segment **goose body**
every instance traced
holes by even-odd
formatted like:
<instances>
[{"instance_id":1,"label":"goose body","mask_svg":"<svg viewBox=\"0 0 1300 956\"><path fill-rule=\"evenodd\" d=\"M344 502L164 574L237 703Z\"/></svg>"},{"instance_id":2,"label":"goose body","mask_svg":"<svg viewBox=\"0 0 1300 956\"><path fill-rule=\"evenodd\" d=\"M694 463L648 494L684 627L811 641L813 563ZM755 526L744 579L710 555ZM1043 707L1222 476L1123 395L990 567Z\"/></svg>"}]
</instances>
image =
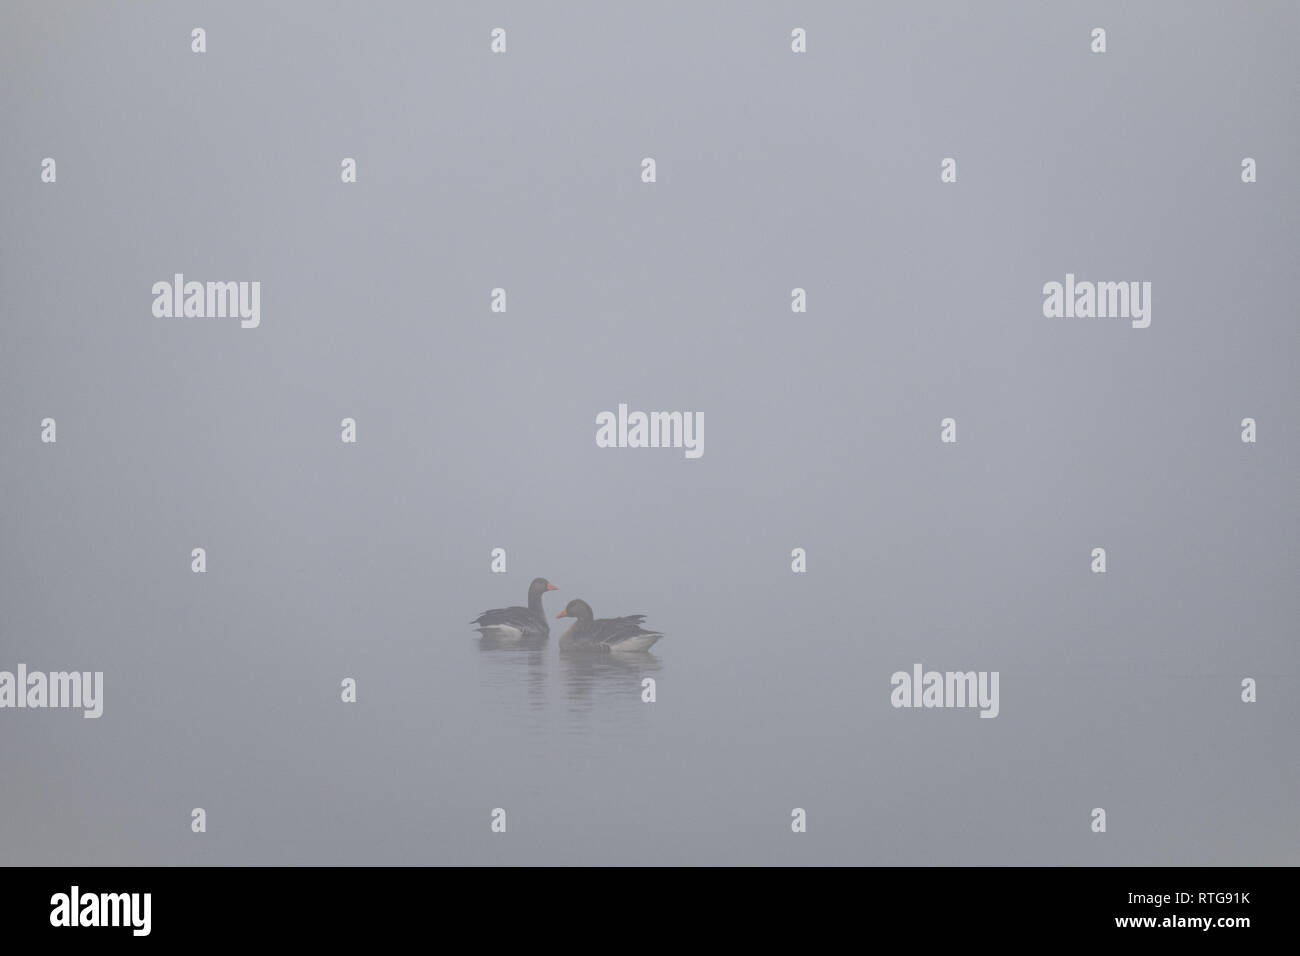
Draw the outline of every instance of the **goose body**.
<instances>
[{"instance_id":1,"label":"goose body","mask_svg":"<svg viewBox=\"0 0 1300 956\"><path fill-rule=\"evenodd\" d=\"M542 605L542 596L545 592L558 589L543 578L536 578L530 583L527 606L516 606L487 610L470 623L475 626L481 636L510 641L529 639L544 639L549 636L549 627Z\"/></svg>"},{"instance_id":2,"label":"goose body","mask_svg":"<svg viewBox=\"0 0 1300 956\"><path fill-rule=\"evenodd\" d=\"M561 650L592 650L600 652L645 652L663 636L662 632L646 629L642 625L647 615L641 614L605 619L596 619L590 606L584 601L575 598L556 618L574 618L574 623L561 637L559 645Z\"/></svg>"}]
</instances>

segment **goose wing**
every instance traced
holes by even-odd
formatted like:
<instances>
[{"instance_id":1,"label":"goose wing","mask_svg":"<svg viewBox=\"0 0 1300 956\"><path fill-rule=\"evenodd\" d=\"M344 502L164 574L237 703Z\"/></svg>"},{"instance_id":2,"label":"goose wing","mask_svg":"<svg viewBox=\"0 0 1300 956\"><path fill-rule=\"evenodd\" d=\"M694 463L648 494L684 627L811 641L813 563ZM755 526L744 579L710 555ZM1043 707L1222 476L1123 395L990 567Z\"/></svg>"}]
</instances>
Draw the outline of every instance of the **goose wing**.
<instances>
[{"instance_id":1,"label":"goose wing","mask_svg":"<svg viewBox=\"0 0 1300 956\"><path fill-rule=\"evenodd\" d=\"M521 630L538 628L545 625L544 620L540 620L529 608L521 606L514 606L506 608L492 609L484 612L471 623L479 627L511 627Z\"/></svg>"},{"instance_id":2,"label":"goose wing","mask_svg":"<svg viewBox=\"0 0 1300 956\"><path fill-rule=\"evenodd\" d=\"M647 615L639 614L616 618L596 620L595 625L594 641L602 644L611 645L635 637L650 633L643 629L641 625Z\"/></svg>"}]
</instances>

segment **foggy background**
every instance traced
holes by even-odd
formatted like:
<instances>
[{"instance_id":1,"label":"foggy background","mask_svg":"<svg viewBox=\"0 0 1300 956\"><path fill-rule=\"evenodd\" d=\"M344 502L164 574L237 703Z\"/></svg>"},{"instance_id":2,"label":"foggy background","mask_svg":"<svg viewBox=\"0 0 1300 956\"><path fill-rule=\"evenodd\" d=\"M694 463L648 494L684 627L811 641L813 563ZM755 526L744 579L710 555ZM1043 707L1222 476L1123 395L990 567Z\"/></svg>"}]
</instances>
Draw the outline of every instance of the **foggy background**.
<instances>
[{"instance_id":1,"label":"foggy background","mask_svg":"<svg viewBox=\"0 0 1300 956\"><path fill-rule=\"evenodd\" d=\"M0 864L1297 864L1298 373L1295 5L1257 3L1098 3L220 4L8 2L0 21L0 670L104 670L104 717L68 710L0 711ZM642 613L665 635L650 657L623 663L562 660L557 621L544 651L484 651L467 622L485 609L520 603L536 575L555 582L547 616L581 596L602 616ZM178 271L192 281L261 280L262 326L245 331L236 319L154 319L150 286ZM889 676L917 662L932 670L1000 670L1000 712L891 709ZM1044 319L1041 287L1072 272L1083 281L1152 281L1152 327L1117 319ZM619 405L705 414L705 451L596 448L595 415ZM1091 548L1107 548L1108 574L1090 574ZM790 313L791 288L807 288L808 314ZM357 158L359 183L339 182L342 158ZM58 419L58 444L39 442L43 417ZM489 573L493 547L508 550L508 574ZM808 573L790 573L791 548L808 549ZM1109 53L1088 52L1094 26L1106 28ZM358 420L358 444L339 442L342 418ZM808 833L790 833L791 808L808 810ZM1240 702L1242 677L1258 680L1258 704ZM790 53L792 28L808 30L808 54ZM958 183L939 183L942 158L957 159ZM1108 833L1089 832L1091 808L1106 808ZM656 677L658 703L641 703L641 677ZM358 680L358 703L339 702L342 678ZM490 833L492 808L507 809L508 834ZM508 54L488 52L496 26L508 30ZM1245 416L1258 420L1258 445L1239 441ZM1258 160L1258 184L1240 182L1244 156ZM208 833L190 832L191 808L207 810ZM207 549L208 573L190 572L192 548ZM508 290L508 313L488 311L496 286ZM57 159L57 185L39 181L45 156ZM957 419L958 444L938 440L946 416ZM645 156L657 159L658 183L639 181ZM195 26L207 29L207 54L189 51Z\"/></svg>"}]
</instances>

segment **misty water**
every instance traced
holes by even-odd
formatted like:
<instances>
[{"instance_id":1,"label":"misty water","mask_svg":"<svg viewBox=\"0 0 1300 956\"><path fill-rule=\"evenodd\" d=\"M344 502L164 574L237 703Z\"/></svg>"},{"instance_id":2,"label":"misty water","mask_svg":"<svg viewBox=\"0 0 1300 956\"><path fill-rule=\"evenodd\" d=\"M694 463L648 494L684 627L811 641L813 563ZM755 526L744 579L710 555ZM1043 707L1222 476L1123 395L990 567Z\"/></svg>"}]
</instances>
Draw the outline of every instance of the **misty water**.
<instances>
[{"instance_id":1,"label":"misty water","mask_svg":"<svg viewBox=\"0 0 1300 956\"><path fill-rule=\"evenodd\" d=\"M511 53L493 56L477 4L394 4L377 18L344 3L205 7L212 52L191 54L184 22L149 4L4 4L0 248L0 669L103 671L103 715L7 709L0 714L0 863L39 864L505 863L1296 864L1297 773L1295 474L1300 473L1294 309L1280 308L1295 268L1295 188L1294 33L1223 3L1114 13L1112 53L1089 54L1086 21L1051 4L970 4L952 17L925 4L833 4L808 10L809 53L790 52L791 6L753 3L648 5L575 2L510 7ZM602 617L639 614L665 635L644 658L571 659L558 653L559 609L576 597ZM1152 282L1151 324L1044 316L1042 287L1067 275ZM1000 673L999 714L891 707L891 675L916 667ZM180 272L196 281L260 281L259 321L153 315L151 286ZM597 426L621 407L707 419L703 449L600 447ZM538 574L560 587L544 601L552 636L540 648L489 647L467 623L485 609L520 604ZM1237 162L1259 156L1259 183L1241 183ZM59 182L39 181L39 159L54 153ZM1244 415L1259 419L1259 443L1239 441ZM1093 807L1111 815L1105 836L1089 831ZM1240 701L1245 676L1259 679L1258 704ZM57 444L39 441L44 417L58 418ZM340 181L342 158L357 159L357 183ZM658 181L641 182L644 156L658 159ZM1089 570L1097 546L1110 553L1105 575ZM957 157L959 180L939 181L946 156Z\"/></svg>"}]
</instances>

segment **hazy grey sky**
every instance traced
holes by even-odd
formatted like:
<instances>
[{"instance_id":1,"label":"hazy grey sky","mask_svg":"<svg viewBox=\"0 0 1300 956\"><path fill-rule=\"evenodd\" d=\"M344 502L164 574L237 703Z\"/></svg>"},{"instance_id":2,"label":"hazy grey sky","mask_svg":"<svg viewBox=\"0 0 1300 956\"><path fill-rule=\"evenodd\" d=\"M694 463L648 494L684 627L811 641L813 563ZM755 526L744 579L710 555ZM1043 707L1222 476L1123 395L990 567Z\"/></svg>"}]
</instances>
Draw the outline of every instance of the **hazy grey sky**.
<instances>
[{"instance_id":1,"label":"hazy grey sky","mask_svg":"<svg viewBox=\"0 0 1300 956\"><path fill-rule=\"evenodd\" d=\"M0 668L104 671L104 713L0 710L0 862L81 864L462 863L1297 864L1297 847L1297 330L1296 5L1255 3L905 3L221 4L10 2L0 12ZM548 614L581 597L601 616L641 613L666 637L640 662L572 660L544 651L483 650L467 622L485 608L520 603L536 575L557 583ZM1001 711L892 709L890 675L919 663L937 670L999 671ZM1065 278L1152 282L1152 323L1043 317L1042 285ZM180 272L197 281L260 281L260 322L153 317L151 286ZM618 407L703 413L707 451L597 448L595 415ZM808 30L808 53L790 53L791 28ZM790 833L791 808L808 810L808 833ZM1107 809L1108 833L1089 832L1091 808ZM509 30L506 55L488 51L495 26ZM1088 571L1093 547L1107 548L1107 574ZM939 443L942 418L957 419L958 443ZM508 550L508 573L489 572L492 548ZM340 183L342 158L357 158L358 183ZM493 807L509 812L505 836L488 830ZM208 833L190 833L191 808L207 810ZM342 678L357 679L357 704L339 702ZM957 183L939 183L942 158L957 159ZM807 549L808 573L790 573L793 547ZM1088 52L1096 26L1107 29L1108 53ZM808 313L790 312L793 287L807 289ZM42 418L57 419L57 444L40 442ZM1239 441L1245 416L1258 420L1258 443ZM1245 676L1258 679L1258 703L1239 700ZM358 443L340 442L342 418L356 418ZM1245 156L1258 160L1258 183L1240 182ZM40 182L42 158L57 159L57 183ZM207 549L207 573L190 572L192 548ZM495 287L508 290L508 312L489 312ZM195 26L207 29L207 53L190 52ZM644 676L657 679L657 702L641 703Z\"/></svg>"}]
</instances>

